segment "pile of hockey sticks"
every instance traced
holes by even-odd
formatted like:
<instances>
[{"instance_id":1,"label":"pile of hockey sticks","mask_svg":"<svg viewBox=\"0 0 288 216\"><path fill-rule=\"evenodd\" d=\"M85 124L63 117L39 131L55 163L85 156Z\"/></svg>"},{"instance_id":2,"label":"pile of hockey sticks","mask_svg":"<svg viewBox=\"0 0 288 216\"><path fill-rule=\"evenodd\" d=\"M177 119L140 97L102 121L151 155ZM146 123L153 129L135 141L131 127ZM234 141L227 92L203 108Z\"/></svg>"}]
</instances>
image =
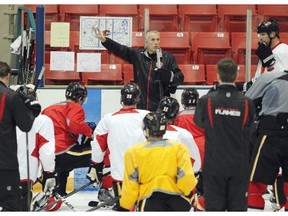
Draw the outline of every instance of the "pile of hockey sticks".
<instances>
[{"instance_id":1,"label":"pile of hockey sticks","mask_svg":"<svg viewBox=\"0 0 288 216\"><path fill-rule=\"evenodd\" d=\"M34 67L33 60L34 60L33 56L34 52L34 43L35 45L34 31L31 27L27 30L23 30L21 37L21 43L19 61L18 77L17 84L21 84L20 85L32 83L34 82L34 74L35 76Z\"/></svg>"},{"instance_id":2,"label":"pile of hockey sticks","mask_svg":"<svg viewBox=\"0 0 288 216\"><path fill-rule=\"evenodd\" d=\"M67 198L86 188L91 185L95 183L96 182L90 182L89 180L89 182L79 188L74 190L66 195L67 196L62 196L55 192L51 194L46 194L43 192L41 192L34 197L32 203L32 211L42 211L49 208L50 207L54 206L56 204L61 201L71 209L74 211L79 211L78 209L67 201ZM54 202L48 203L49 198L52 196L56 198Z\"/></svg>"}]
</instances>

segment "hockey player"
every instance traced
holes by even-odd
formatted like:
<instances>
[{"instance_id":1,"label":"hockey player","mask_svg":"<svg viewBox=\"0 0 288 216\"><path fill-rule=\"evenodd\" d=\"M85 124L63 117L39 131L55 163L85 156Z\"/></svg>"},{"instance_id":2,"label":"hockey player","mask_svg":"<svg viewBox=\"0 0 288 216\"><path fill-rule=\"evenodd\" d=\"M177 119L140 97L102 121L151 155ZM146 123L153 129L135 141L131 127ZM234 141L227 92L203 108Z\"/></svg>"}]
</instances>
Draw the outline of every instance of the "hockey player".
<instances>
[{"instance_id":1,"label":"hockey player","mask_svg":"<svg viewBox=\"0 0 288 216\"><path fill-rule=\"evenodd\" d=\"M202 172L204 181L205 211L247 211L247 193L249 181L248 175L249 171L249 138L250 128L254 118L254 108L253 101L238 92L235 84L238 74L237 65L232 58L224 58L219 61L217 65L217 74L219 85L217 89L201 97L199 100L195 111L194 120L197 125L205 130L205 158Z\"/></svg>"},{"instance_id":2,"label":"hockey player","mask_svg":"<svg viewBox=\"0 0 288 216\"><path fill-rule=\"evenodd\" d=\"M282 42L281 42L279 25L277 21L273 19L269 19L262 22L257 28L257 32L260 36L259 47L256 53L259 57L259 61L254 78L249 82L245 83L243 89L245 93L262 73L269 72L288 70L288 63L287 59L288 53L288 45ZM248 201L248 206L252 209L260 209L264 208L264 202L262 201L257 204L249 198ZM258 193L264 193L263 190L267 191L266 190L266 186L262 184L258 183L252 191L258 190L257 194ZM276 187L277 190L281 190L276 192L278 194L283 193L282 187ZM281 179L281 173L277 179L279 179L279 182L283 182ZM279 203L279 199L276 199L278 205L282 205L284 203ZM256 107L257 109L261 109L261 107ZM250 186L255 183L251 182Z\"/></svg>"},{"instance_id":3,"label":"hockey player","mask_svg":"<svg viewBox=\"0 0 288 216\"><path fill-rule=\"evenodd\" d=\"M124 161L125 166L122 193L120 200L120 206L117 211L128 211L136 202L140 211L190 211L191 207L191 199L193 195L193 191L197 183L190 160L189 151L186 146L178 142L163 138L164 133L166 132L167 122L165 114L157 112L152 113L148 113L143 120L143 128L147 141L136 144L127 150L125 154Z\"/></svg>"},{"instance_id":4,"label":"hockey player","mask_svg":"<svg viewBox=\"0 0 288 216\"><path fill-rule=\"evenodd\" d=\"M184 76L182 72L179 68L174 56L167 52L160 50L160 32L153 30L147 31L145 35L145 48L138 48L128 47L120 44L108 37L96 27L94 29L95 35L101 42L101 43L105 48L129 63L133 64L134 80L139 86L141 93L140 99L137 108L155 111L161 98L164 96L170 96L170 94L174 94L178 86L182 84L184 79ZM157 57L157 50L159 51Z\"/></svg>"},{"instance_id":5,"label":"hockey player","mask_svg":"<svg viewBox=\"0 0 288 216\"><path fill-rule=\"evenodd\" d=\"M0 170L1 174L0 183L0 211L21 211L21 196L19 186L20 179L19 172L19 165L17 157L17 147L16 126L18 126L22 131L27 132L31 129L35 118L38 116L41 111L41 106L35 99L31 98L24 92L18 93L8 88L10 78L11 70L8 64L4 62L0 62L0 99L1 103L0 110Z\"/></svg>"},{"instance_id":6,"label":"hockey player","mask_svg":"<svg viewBox=\"0 0 288 216\"><path fill-rule=\"evenodd\" d=\"M54 127L56 148L55 152L56 156L56 165L55 169L57 173L59 182L59 186L57 189L57 193L64 197L67 193L66 192L67 179L71 170L76 168L85 167L89 167L91 156L91 149L89 145L79 145L78 138L80 134L85 135L87 139L92 136L92 130L89 125L85 123L85 113L82 104L86 101L87 95L87 89L81 82L70 82L65 91L66 100L57 104L52 105L43 110L42 114L46 115L52 119ZM53 210L57 210L62 205L57 205Z\"/></svg>"},{"instance_id":7,"label":"hockey player","mask_svg":"<svg viewBox=\"0 0 288 216\"><path fill-rule=\"evenodd\" d=\"M280 38L280 31L279 26L277 21L273 19L268 19L259 24L257 28L257 33L260 38L258 49L256 50L256 54L259 58L258 65L254 76L251 81L245 83L243 87L243 91L246 92L262 73L268 72L288 70L288 63L287 59L288 51L288 45L282 42Z\"/></svg>"},{"instance_id":8,"label":"hockey player","mask_svg":"<svg viewBox=\"0 0 288 216\"><path fill-rule=\"evenodd\" d=\"M196 187L197 199L194 204L194 211L204 211L205 209L204 203L203 188L203 184L202 167L204 163L205 138L204 131L203 129L198 127L195 123L194 121L194 117L195 109L199 99L199 94L196 88L190 87L192 88L185 88L182 93L181 96L181 103L184 109L184 110L180 111L177 116L176 119L173 124L177 126L188 130L192 135L198 147L201 159L201 169L199 172L195 173L197 180L198 178L198 183Z\"/></svg>"},{"instance_id":9,"label":"hockey player","mask_svg":"<svg viewBox=\"0 0 288 216\"><path fill-rule=\"evenodd\" d=\"M288 147L287 149L288 135L287 123L288 115L288 98L286 93L288 90L287 80L288 82L288 75L287 71L275 71L272 73L266 73L262 74L246 93L246 96L254 100L255 106L259 106L260 104L261 109L258 116L259 121L257 131L257 136L253 153L249 188L248 199L249 210L264 210L265 204L264 200L262 196L266 190L267 185L274 185L275 180L284 182L284 189L282 184L280 189L276 190L275 197L281 208L285 206L285 210L288 211L288 204L287 200L288 194L288 174L287 170L288 160ZM283 179L276 176L279 171L280 167L282 170Z\"/></svg>"},{"instance_id":10,"label":"hockey player","mask_svg":"<svg viewBox=\"0 0 288 216\"><path fill-rule=\"evenodd\" d=\"M17 153L18 159L21 184L22 206L22 211L29 211L31 202L32 194L32 185L36 183L39 167L42 171L42 184L44 193L47 195L47 199L54 189L56 185L56 178L54 170L55 168L55 145L54 128L52 120L47 116L41 114L36 117L31 129L28 133L21 131L17 126L17 137L18 149ZM32 95L32 97L36 98L36 92L34 92L34 85L30 84L25 86L21 86L17 91L23 91L26 87L27 95ZM29 157L29 170L27 164L27 149L26 142L28 141ZM26 141L26 135L29 137ZM29 171L29 177L28 174L28 169ZM30 191L30 194L27 192Z\"/></svg>"},{"instance_id":11,"label":"hockey player","mask_svg":"<svg viewBox=\"0 0 288 216\"><path fill-rule=\"evenodd\" d=\"M200 154L201 158L201 165L203 165L204 159L205 139L204 135L204 131L203 129L198 127L194 122L194 117L195 109L199 99L199 94L197 90L198 89L191 87L193 88L185 88L182 93L181 96L181 103L184 109L178 113L175 120L173 124L176 126L183 128L189 131L192 135L199 149Z\"/></svg>"},{"instance_id":12,"label":"hockey player","mask_svg":"<svg viewBox=\"0 0 288 216\"><path fill-rule=\"evenodd\" d=\"M193 166L194 172L198 172L200 170L201 166L201 159L198 147L191 133L187 130L183 128L173 125L173 123L179 111L180 106L177 100L177 99L170 97L164 97L160 102L158 107L158 111L163 113L165 114L168 121L168 125L165 135L164 133L164 138L174 140L181 143L185 144L188 149L189 149L191 161Z\"/></svg>"},{"instance_id":13,"label":"hockey player","mask_svg":"<svg viewBox=\"0 0 288 216\"><path fill-rule=\"evenodd\" d=\"M91 142L92 150L91 166L88 171L87 178L93 181L97 180L101 182L102 176L103 161L105 153L108 149L110 152L109 156L111 169L111 176L113 180L113 188L115 196L119 196L121 193L121 187L123 179L124 167L123 160L125 151L134 144L146 140L142 130L142 121L144 117L149 111L136 109L137 103L139 102L141 93L138 85L134 83L126 83L121 89L121 97L120 101L122 108L115 112L107 114L100 120L94 132L94 141ZM119 207L117 203L115 208Z\"/></svg>"}]
</instances>

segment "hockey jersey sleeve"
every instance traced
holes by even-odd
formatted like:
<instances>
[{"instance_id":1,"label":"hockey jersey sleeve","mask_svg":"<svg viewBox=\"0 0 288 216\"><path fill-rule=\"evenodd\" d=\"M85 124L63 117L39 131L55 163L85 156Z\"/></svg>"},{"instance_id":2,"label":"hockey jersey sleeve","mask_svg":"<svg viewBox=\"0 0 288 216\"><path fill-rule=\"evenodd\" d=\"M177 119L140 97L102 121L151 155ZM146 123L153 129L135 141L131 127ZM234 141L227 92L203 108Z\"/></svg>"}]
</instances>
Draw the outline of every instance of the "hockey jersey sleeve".
<instances>
[{"instance_id":1,"label":"hockey jersey sleeve","mask_svg":"<svg viewBox=\"0 0 288 216\"><path fill-rule=\"evenodd\" d=\"M93 136L94 136L94 141L91 142L92 151L91 160L97 163L103 162L105 153L106 152L108 148L108 144L107 140L109 131L109 125L108 127L109 121L109 116L112 114L107 114L100 120L96 128L95 128Z\"/></svg>"},{"instance_id":2,"label":"hockey jersey sleeve","mask_svg":"<svg viewBox=\"0 0 288 216\"><path fill-rule=\"evenodd\" d=\"M44 171L49 172L53 172L55 168L55 145L54 128L52 120L47 116L45 115L39 115L39 119L40 117L41 119L38 132L36 135L36 146L39 150L39 158L42 164L43 168Z\"/></svg>"},{"instance_id":3,"label":"hockey jersey sleeve","mask_svg":"<svg viewBox=\"0 0 288 216\"><path fill-rule=\"evenodd\" d=\"M196 172L200 170L201 166L201 159L199 149L192 135L188 130L182 128L179 130L183 131L179 134L179 137L177 141L183 143L188 148L191 160L192 160L193 168L194 172Z\"/></svg>"},{"instance_id":4,"label":"hockey jersey sleeve","mask_svg":"<svg viewBox=\"0 0 288 216\"><path fill-rule=\"evenodd\" d=\"M90 137L92 133L92 129L86 124L85 119L85 113L83 108L80 104L74 103L69 103L67 107L68 110L65 112L67 113L66 122L72 133L77 134L81 134Z\"/></svg>"},{"instance_id":5,"label":"hockey jersey sleeve","mask_svg":"<svg viewBox=\"0 0 288 216\"><path fill-rule=\"evenodd\" d=\"M186 196L188 196L194 188L195 188L198 181L195 176L193 171L192 166L189 160L189 151L186 146L182 145L179 145L178 158L178 165L177 182L177 186L182 193Z\"/></svg>"}]
</instances>

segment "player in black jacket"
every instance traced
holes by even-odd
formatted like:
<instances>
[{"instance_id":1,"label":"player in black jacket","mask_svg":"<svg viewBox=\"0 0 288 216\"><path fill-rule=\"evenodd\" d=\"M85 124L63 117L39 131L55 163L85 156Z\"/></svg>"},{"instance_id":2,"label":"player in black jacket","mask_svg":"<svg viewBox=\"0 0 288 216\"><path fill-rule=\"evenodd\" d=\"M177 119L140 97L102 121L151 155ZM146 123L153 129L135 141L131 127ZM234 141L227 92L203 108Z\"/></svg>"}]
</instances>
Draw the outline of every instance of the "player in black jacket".
<instances>
[{"instance_id":1,"label":"player in black jacket","mask_svg":"<svg viewBox=\"0 0 288 216\"><path fill-rule=\"evenodd\" d=\"M197 125L205 130L205 157L203 171L205 198L205 211L247 211L247 194L249 179L249 132L254 116L254 106L253 101L238 92L235 83L234 83L238 75L237 69L237 65L230 57L219 61L217 66L219 85L216 91L211 92L199 99L195 113L194 120Z\"/></svg>"},{"instance_id":2,"label":"player in black jacket","mask_svg":"<svg viewBox=\"0 0 288 216\"><path fill-rule=\"evenodd\" d=\"M175 93L177 86L183 84L184 76L179 68L175 58L171 54L160 49L160 34L158 31L154 30L147 31L145 38L145 48L143 49L127 47L116 42L109 38L104 36L102 32L98 28L94 28L95 34L105 48L126 61L133 65L134 77L134 82L138 84L141 91L140 100L136 107L139 109L145 109L151 111L156 111L160 100L164 96L168 96ZM157 62L157 49L161 56L160 62Z\"/></svg>"},{"instance_id":3,"label":"player in black jacket","mask_svg":"<svg viewBox=\"0 0 288 216\"><path fill-rule=\"evenodd\" d=\"M41 112L41 107L37 101L33 101L33 98L29 98L25 93L25 91L18 93L8 88L9 81L11 70L7 63L0 62L0 171L1 175L0 182L0 211L21 211L21 199L19 187L20 179L19 172L19 168L17 156L16 126L17 125L22 131L26 132L30 131L35 118Z\"/></svg>"}]
</instances>

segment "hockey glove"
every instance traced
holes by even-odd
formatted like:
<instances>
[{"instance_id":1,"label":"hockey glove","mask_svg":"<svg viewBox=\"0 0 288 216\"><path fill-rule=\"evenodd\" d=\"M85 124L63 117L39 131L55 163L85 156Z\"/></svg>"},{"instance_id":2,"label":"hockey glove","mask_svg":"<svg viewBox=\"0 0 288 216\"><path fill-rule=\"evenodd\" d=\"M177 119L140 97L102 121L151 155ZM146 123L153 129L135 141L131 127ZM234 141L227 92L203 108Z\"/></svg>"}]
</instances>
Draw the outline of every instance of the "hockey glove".
<instances>
[{"instance_id":1,"label":"hockey glove","mask_svg":"<svg viewBox=\"0 0 288 216\"><path fill-rule=\"evenodd\" d=\"M33 113L36 118L40 113L41 111L41 106L37 100L36 102L36 97L30 92L27 91L27 88L25 88L22 86L18 88L16 92L18 93L23 100L25 104Z\"/></svg>"},{"instance_id":2,"label":"hockey glove","mask_svg":"<svg viewBox=\"0 0 288 216\"><path fill-rule=\"evenodd\" d=\"M90 147L90 144L93 139L92 138L88 138L86 141L86 136L84 135L82 135L80 145L89 145ZM86 123L92 130L92 135L96 127L96 124L93 122L86 122Z\"/></svg>"},{"instance_id":3,"label":"hockey glove","mask_svg":"<svg viewBox=\"0 0 288 216\"><path fill-rule=\"evenodd\" d=\"M173 72L167 69L163 69L161 68L159 69L155 69L154 72L154 80L157 81L161 81L164 85L168 85L169 83L173 82L174 74Z\"/></svg>"},{"instance_id":4,"label":"hockey glove","mask_svg":"<svg viewBox=\"0 0 288 216\"><path fill-rule=\"evenodd\" d=\"M57 184L57 173L53 172L52 173L50 172L45 172L45 171L42 173L43 177L42 185L43 187L43 191L45 194L50 193L52 193L54 190Z\"/></svg>"},{"instance_id":5,"label":"hockey glove","mask_svg":"<svg viewBox=\"0 0 288 216\"><path fill-rule=\"evenodd\" d=\"M258 45L259 45L257 50L256 51L256 55L258 56L261 61L263 67L267 67L268 68L272 67L275 63L276 61L272 52L271 48L264 43L260 43L259 41Z\"/></svg>"},{"instance_id":6,"label":"hockey glove","mask_svg":"<svg viewBox=\"0 0 288 216\"><path fill-rule=\"evenodd\" d=\"M90 166L88 170L88 172L86 176L91 182L94 182L98 184L102 182L103 174L103 168L104 164L103 162L99 163L95 163L91 161Z\"/></svg>"},{"instance_id":7,"label":"hockey glove","mask_svg":"<svg viewBox=\"0 0 288 216\"><path fill-rule=\"evenodd\" d=\"M243 89L242 92L245 93L247 92L252 85L254 83L251 81L247 82L246 81L243 85Z\"/></svg>"}]
</instances>

